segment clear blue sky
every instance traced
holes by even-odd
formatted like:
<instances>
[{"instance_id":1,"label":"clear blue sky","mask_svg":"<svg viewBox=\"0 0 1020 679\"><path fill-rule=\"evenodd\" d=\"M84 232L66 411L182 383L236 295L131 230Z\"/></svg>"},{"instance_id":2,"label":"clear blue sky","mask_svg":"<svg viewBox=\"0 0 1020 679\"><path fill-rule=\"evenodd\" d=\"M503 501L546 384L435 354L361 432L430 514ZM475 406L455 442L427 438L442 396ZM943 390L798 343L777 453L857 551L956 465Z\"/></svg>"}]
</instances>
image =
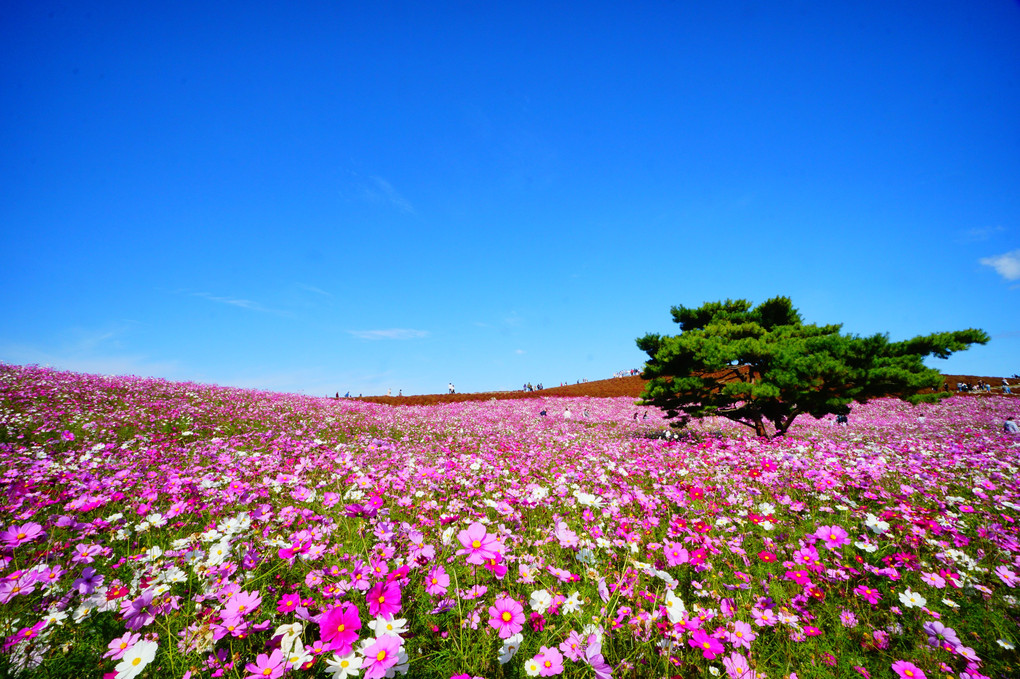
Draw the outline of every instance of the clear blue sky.
<instances>
[{"instance_id":1,"label":"clear blue sky","mask_svg":"<svg viewBox=\"0 0 1020 679\"><path fill-rule=\"evenodd\" d=\"M893 339L974 326L991 333L992 343L932 364L945 371L995 375L1020 372L1020 3L1010 0L962 2L531 3L331 2L245 3L51 2L5 1L0 9L0 360L103 373L144 375L308 393L434 393L453 381L461 392L600 378L643 363L633 339L647 332L676 332L668 308L727 298L791 297L809 322L840 322L852 333L888 332Z\"/></svg>"}]
</instances>

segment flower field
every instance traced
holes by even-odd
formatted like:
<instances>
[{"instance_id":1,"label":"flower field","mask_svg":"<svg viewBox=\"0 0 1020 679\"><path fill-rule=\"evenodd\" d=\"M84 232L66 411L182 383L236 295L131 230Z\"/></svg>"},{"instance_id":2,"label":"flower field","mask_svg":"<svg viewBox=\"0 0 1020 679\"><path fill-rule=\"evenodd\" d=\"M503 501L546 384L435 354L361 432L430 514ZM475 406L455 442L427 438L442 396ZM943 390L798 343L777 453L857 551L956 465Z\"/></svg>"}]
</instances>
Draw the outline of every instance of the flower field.
<instances>
[{"instance_id":1,"label":"flower field","mask_svg":"<svg viewBox=\"0 0 1020 679\"><path fill-rule=\"evenodd\" d=\"M1000 431L1016 402L1004 397L956 397L934 406L882 400L854 408L848 427L805 418L784 439L760 440L724 421L703 421L682 440L663 440L661 415L626 398L552 398L401 407L135 378L111 378L0 364L0 676L219 677L649 677L1017 677L1020 567L1018 441Z\"/></svg>"}]
</instances>

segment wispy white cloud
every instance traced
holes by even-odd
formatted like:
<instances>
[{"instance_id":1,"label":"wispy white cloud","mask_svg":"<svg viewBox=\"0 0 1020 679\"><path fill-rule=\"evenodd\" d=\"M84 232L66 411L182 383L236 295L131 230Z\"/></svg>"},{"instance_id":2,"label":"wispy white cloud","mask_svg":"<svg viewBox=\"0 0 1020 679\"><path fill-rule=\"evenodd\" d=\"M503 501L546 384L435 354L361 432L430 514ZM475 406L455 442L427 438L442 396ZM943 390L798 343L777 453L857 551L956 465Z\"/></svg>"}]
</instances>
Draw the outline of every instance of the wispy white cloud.
<instances>
[{"instance_id":1,"label":"wispy white cloud","mask_svg":"<svg viewBox=\"0 0 1020 679\"><path fill-rule=\"evenodd\" d=\"M1020 249L990 257L983 258L979 260L980 264L994 268L998 274L1008 281L1020 280Z\"/></svg>"},{"instance_id":2,"label":"wispy white cloud","mask_svg":"<svg viewBox=\"0 0 1020 679\"><path fill-rule=\"evenodd\" d=\"M332 294L321 289L317 287L298 283L298 285L301 289L317 294L324 296L332 297Z\"/></svg>"},{"instance_id":3,"label":"wispy white cloud","mask_svg":"<svg viewBox=\"0 0 1020 679\"><path fill-rule=\"evenodd\" d=\"M964 232L962 239L966 242L977 242L986 241L994 236L1004 232L1006 229L1000 225L991 227L973 228Z\"/></svg>"},{"instance_id":4,"label":"wispy white cloud","mask_svg":"<svg viewBox=\"0 0 1020 679\"><path fill-rule=\"evenodd\" d=\"M251 300L229 297L218 296L205 292L196 292L191 295L219 303L234 306L245 309L262 313L268 313L286 315L286 312L279 310L267 307L257 302Z\"/></svg>"},{"instance_id":5,"label":"wispy white cloud","mask_svg":"<svg viewBox=\"0 0 1020 679\"><path fill-rule=\"evenodd\" d=\"M349 330L348 333L359 338L369 340L404 340L424 338L430 335L428 331L412 329L394 328L392 329L366 330Z\"/></svg>"},{"instance_id":6,"label":"wispy white cloud","mask_svg":"<svg viewBox=\"0 0 1020 679\"><path fill-rule=\"evenodd\" d=\"M387 180L380 176L372 175L359 182L359 188L362 198L370 202L388 204L406 214L415 214L415 210L412 204Z\"/></svg>"}]
</instances>

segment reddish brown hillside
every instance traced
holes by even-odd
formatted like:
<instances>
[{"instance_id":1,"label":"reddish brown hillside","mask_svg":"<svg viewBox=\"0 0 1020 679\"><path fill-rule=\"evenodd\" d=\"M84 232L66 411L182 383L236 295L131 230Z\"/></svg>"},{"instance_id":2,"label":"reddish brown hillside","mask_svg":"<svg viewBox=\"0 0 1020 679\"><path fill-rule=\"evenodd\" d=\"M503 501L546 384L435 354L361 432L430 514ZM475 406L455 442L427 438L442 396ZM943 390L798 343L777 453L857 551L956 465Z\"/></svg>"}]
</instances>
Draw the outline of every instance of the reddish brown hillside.
<instances>
[{"instance_id":1,"label":"reddish brown hillside","mask_svg":"<svg viewBox=\"0 0 1020 679\"><path fill-rule=\"evenodd\" d=\"M553 396L566 397L627 397L637 399L643 390L644 382L640 376L619 377L551 388L533 392L515 391L483 392L476 393L419 395L398 397L376 396L364 397L358 400L391 405L424 405L470 401L482 401L494 399L516 399L537 398ZM946 375L945 378L950 390L955 390L958 382L976 385L980 379L994 387L993 394L1000 394L1001 377L990 377ZM1014 392L1020 392L1020 385L1015 385ZM977 391L972 394L980 395Z\"/></svg>"}]
</instances>

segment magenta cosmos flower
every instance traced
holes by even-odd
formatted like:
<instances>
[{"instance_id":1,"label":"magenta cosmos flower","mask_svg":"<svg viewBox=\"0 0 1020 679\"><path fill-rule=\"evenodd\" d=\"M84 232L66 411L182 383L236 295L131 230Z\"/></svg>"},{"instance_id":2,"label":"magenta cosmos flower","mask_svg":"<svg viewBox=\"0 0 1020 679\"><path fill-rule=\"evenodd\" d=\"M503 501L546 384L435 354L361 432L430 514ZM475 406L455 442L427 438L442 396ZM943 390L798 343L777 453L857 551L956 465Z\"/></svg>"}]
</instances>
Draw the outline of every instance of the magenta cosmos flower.
<instances>
[{"instance_id":1,"label":"magenta cosmos flower","mask_svg":"<svg viewBox=\"0 0 1020 679\"><path fill-rule=\"evenodd\" d=\"M347 655L351 653L353 644L358 638L358 632L361 628L361 623L357 607L352 602L343 602L340 606L330 609L319 618L320 634L322 641L331 644L339 655Z\"/></svg>"},{"instance_id":2,"label":"magenta cosmos flower","mask_svg":"<svg viewBox=\"0 0 1020 679\"><path fill-rule=\"evenodd\" d=\"M525 619L524 611L522 605L510 597L498 597L489 609L490 620L489 625L498 631L498 636L503 639L509 638L522 630Z\"/></svg>"},{"instance_id":3,"label":"magenta cosmos flower","mask_svg":"<svg viewBox=\"0 0 1020 679\"><path fill-rule=\"evenodd\" d=\"M892 664L892 670L902 679L926 679L925 673L910 662L900 660Z\"/></svg>"},{"instance_id":4,"label":"magenta cosmos flower","mask_svg":"<svg viewBox=\"0 0 1020 679\"><path fill-rule=\"evenodd\" d=\"M377 679L386 675L387 670L398 663L400 656L400 648L403 642L400 637L391 635L383 635L365 648L363 652L366 657L361 668L365 670L364 679Z\"/></svg>"},{"instance_id":5,"label":"magenta cosmos flower","mask_svg":"<svg viewBox=\"0 0 1020 679\"><path fill-rule=\"evenodd\" d=\"M692 637L688 641L689 645L701 651L704 658L711 660L724 651L724 646L720 641L709 635L702 629L697 629L692 633Z\"/></svg>"},{"instance_id":6,"label":"magenta cosmos flower","mask_svg":"<svg viewBox=\"0 0 1020 679\"><path fill-rule=\"evenodd\" d=\"M498 542L494 535L487 534L485 526L475 521L466 529L460 531L457 537L463 548L457 551L457 555L466 554L468 563L479 565L485 565L486 561L496 557Z\"/></svg>"},{"instance_id":7,"label":"magenta cosmos flower","mask_svg":"<svg viewBox=\"0 0 1020 679\"><path fill-rule=\"evenodd\" d=\"M369 612L372 616L394 616L401 611L401 592L399 586L392 582L380 582L373 586L366 595Z\"/></svg>"}]
</instances>

